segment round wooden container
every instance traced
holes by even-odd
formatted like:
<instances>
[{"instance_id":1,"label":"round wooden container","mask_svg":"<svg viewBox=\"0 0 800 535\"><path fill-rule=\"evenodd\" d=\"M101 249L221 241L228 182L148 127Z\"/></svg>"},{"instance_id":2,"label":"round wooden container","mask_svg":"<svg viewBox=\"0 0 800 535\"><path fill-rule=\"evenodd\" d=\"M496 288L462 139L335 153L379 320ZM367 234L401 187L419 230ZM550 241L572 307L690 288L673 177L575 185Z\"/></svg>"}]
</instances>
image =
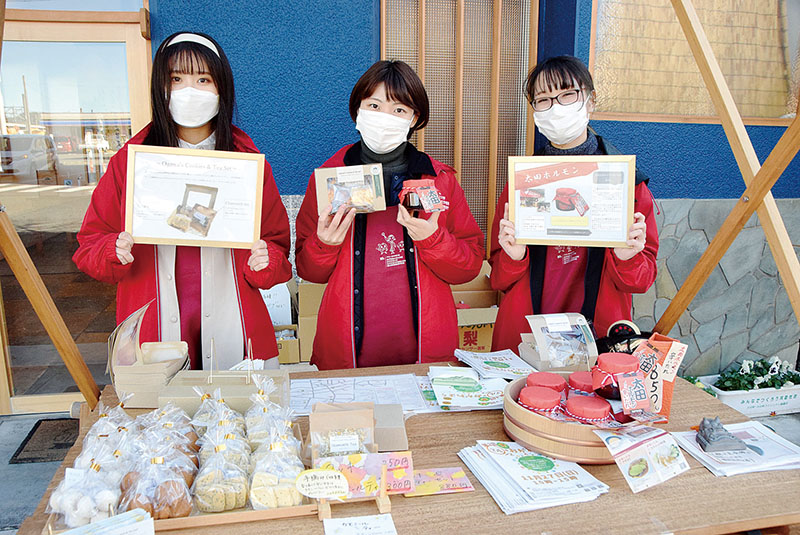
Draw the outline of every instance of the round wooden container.
<instances>
[{"instance_id":1,"label":"round wooden container","mask_svg":"<svg viewBox=\"0 0 800 535\"><path fill-rule=\"evenodd\" d=\"M593 433L595 426L568 422L559 422L528 410L518 404L517 400L521 389L526 386L526 378L520 378L506 386L504 397L504 429L511 438L524 447L557 458L585 464L613 464L614 460L601 439Z\"/></svg>"}]
</instances>

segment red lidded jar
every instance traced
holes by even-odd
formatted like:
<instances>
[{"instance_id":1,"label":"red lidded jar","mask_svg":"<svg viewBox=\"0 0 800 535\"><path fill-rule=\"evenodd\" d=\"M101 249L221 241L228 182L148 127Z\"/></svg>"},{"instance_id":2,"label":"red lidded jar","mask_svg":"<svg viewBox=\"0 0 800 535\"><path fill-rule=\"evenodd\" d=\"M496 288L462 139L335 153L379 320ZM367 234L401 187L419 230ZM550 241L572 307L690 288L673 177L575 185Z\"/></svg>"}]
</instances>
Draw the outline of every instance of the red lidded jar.
<instances>
[{"instance_id":1,"label":"red lidded jar","mask_svg":"<svg viewBox=\"0 0 800 535\"><path fill-rule=\"evenodd\" d=\"M588 371L580 371L571 373L568 379L569 395L594 395L594 392L592 380L592 373Z\"/></svg>"},{"instance_id":2,"label":"red lidded jar","mask_svg":"<svg viewBox=\"0 0 800 535\"><path fill-rule=\"evenodd\" d=\"M553 410L559 407L561 400L560 394L554 390L545 387L533 386L527 386L520 391L519 398L519 403L526 408L535 412L544 412Z\"/></svg>"},{"instance_id":3,"label":"red lidded jar","mask_svg":"<svg viewBox=\"0 0 800 535\"><path fill-rule=\"evenodd\" d=\"M608 399L620 400L620 394L617 381L615 376L619 374L635 373L639 368L639 363L638 358L630 354L624 353L603 353L598 356L597 364L592 370L592 375L593 389L598 396Z\"/></svg>"},{"instance_id":4,"label":"red lidded jar","mask_svg":"<svg viewBox=\"0 0 800 535\"><path fill-rule=\"evenodd\" d=\"M534 372L529 374L526 381L527 386L532 387L543 387L551 389L557 392L561 392L565 391L567 387L567 383L564 378L557 374L549 372Z\"/></svg>"},{"instance_id":5,"label":"red lidded jar","mask_svg":"<svg viewBox=\"0 0 800 535\"><path fill-rule=\"evenodd\" d=\"M611 415L611 405L605 400L597 397L583 396L573 396L567 400L566 407L567 414L583 422L589 423L606 419Z\"/></svg>"},{"instance_id":6,"label":"red lidded jar","mask_svg":"<svg viewBox=\"0 0 800 535\"><path fill-rule=\"evenodd\" d=\"M555 197L554 198L556 208L561 211L570 211L574 209L573 196L578 192L572 188L557 188Z\"/></svg>"}]
</instances>

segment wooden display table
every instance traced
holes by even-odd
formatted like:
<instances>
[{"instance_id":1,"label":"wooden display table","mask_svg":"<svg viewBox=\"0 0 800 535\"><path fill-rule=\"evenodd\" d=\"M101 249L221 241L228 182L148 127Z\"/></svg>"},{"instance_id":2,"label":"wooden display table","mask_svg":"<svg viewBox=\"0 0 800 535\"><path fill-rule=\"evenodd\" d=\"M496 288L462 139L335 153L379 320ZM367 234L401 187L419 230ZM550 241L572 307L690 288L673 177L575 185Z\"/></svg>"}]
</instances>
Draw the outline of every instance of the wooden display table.
<instances>
[{"instance_id":1,"label":"wooden display table","mask_svg":"<svg viewBox=\"0 0 800 535\"><path fill-rule=\"evenodd\" d=\"M471 472L466 471L475 488L474 492L414 498L391 496L392 516L399 534L428 533L494 533L498 534L546 532L554 534L599 533L725 533L800 523L800 501L796 495L800 485L800 470L776 471L725 478L715 476L687 454L691 470L656 487L634 496L615 465L586 466L587 470L610 487L609 492L592 502L556 507L529 513L505 515ZM501 410L415 415L405 422L416 469L463 466L456 452L480 439L509 440L503 431ZM671 418L666 427L670 431L685 430L699 423L703 416L719 416L724 423L742 422L748 419L689 383L677 380ZM313 516L159 533L226 534L264 533L289 535L323 533L322 523ZM95 418L85 410L82 414L79 438L56 473L34 514L25 521L17 533L27 535L41 535L48 515L44 512L50 493L63 478L65 467L71 466L80 450L82 439ZM292 374L295 378L407 373L426 374L427 365L400 366ZM377 514L374 503L338 504L333 510L334 518ZM107 387L100 398L107 403L115 403L114 389ZM301 418L301 423L307 431L307 418ZM147 411L130 410L131 415Z\"/></svg>"}]
</instances>

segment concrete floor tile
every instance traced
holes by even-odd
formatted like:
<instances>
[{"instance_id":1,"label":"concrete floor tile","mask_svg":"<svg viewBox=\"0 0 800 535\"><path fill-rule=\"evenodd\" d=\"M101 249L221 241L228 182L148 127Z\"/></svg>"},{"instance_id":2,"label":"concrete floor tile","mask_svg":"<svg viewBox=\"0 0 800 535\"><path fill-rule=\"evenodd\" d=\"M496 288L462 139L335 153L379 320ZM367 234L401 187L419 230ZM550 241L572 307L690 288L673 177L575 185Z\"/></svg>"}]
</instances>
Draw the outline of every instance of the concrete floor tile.
<instances>
[{"instance_id":1,"label":"concrete floor tile","mask_svg":"<svg viewBox=\"0 0 800 535\"><path fill-rule=\"evenodd\" d=\"M0 501L3 505L0 509L0 530L9 530L13 533L25 518L33 513L55 472L60 465L60 462L16 464L8 465L9 460L36 422L42 418L61 418L68 415L61 413L57 414L16 416L0 416L0 482Z\"/></svg>"}]
</instances>

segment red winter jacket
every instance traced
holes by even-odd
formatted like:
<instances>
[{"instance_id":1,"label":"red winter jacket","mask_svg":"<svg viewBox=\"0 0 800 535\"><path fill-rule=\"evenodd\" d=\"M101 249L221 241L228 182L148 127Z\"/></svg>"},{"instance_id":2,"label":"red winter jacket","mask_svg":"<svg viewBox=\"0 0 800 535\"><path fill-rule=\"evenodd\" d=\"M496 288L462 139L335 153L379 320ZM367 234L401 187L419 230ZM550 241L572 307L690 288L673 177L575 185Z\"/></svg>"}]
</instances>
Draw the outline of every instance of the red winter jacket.
<instances>
[{"instance_id":1,"label":"red winter jacket","mask_svg":"<svg viewBox=\"0 0 800 535\"><path fill-rule=\"evenodd\" d=\"M653 198L644 181L635 185L634 211L644 214L647 228L645 249L629 260L621 261L609 247L602 251L602 266L594 311L593 326L598 337L605 336L609 326L620 319L631 320L632 293L645 293L655 281L657 270L656 262L659 240L655 218ZM521 340L520 333L531 331L524 316L533 314L530 265L531 247L529 247L525 257L519 261L512 260L499 245L498 234L499 224L504 212L504 206L508 199L508 186L506 186L498 201L491 231L490 279L493 289L505 292L500 305L493 333L492 350L512 349L516 352Z\"/></svg>"},{"instance_id":2,"label":"red winter jacket","mask_svg":"<svg viewBox=\"0 0 800 535\"><path fill-rule=\"evenodd\" d=\"M124 230L128 144L142 144L149 130L149 124L125 144L110 160L108 168L95 189L78 236L79 247L72 259L80 269L100 281L117 284L116 318L118 323L156 297L155 302L144 318L140 334L140 342L159 341L161 335L159 305L156 245L134 244L132 251L134 262L122 266L115 253L117 235ZM286 281L291 277L291 268L287 257L290 245L290 233L286 211L278 192L269 164L265 162L261 220L261 238L268 244L269 266L258 272L252 271L247 264L251 251L244 249L232 249L233 260L244 339L252 339L254 358L268 359L278 355L278 350L268 312L258 289L267 288ZM259 153L251 139L240 129L233 127L234 146L237 152Z\"/></svg>"},{"instance_id":3,"label":"red winter jacket","mask_svg":"<svg viewBox=\"0 0 800 535\"><path fill-rule=\"evenodd\" d=\"M408 152L411 156L409 171L414 174L411 162L417 161L431 172L421 177L434 179L436 186L450 203L447 211L441 213L438 222L439 228L427 239L413 243L413 270L409 268L410 282L414 289L413 277L417 282L417 314L418 362L453 360L458 343L457 317L450 285L467 282L478 276L484 252L482 232L473 218L453 169L417 151L409 144ZM317 235L318 213L314 174L312 174L296 222L296 263L298 275L308 281L328 284L320 307L311 361L321 369L356 368L356 345L354 331L354 256L358 247L354 244L354 222L343 243L337 246L330 246L321 242ZM322 166L329 167L360 164L360 143L342 148Z\"/></svg>"}]
</instances>

